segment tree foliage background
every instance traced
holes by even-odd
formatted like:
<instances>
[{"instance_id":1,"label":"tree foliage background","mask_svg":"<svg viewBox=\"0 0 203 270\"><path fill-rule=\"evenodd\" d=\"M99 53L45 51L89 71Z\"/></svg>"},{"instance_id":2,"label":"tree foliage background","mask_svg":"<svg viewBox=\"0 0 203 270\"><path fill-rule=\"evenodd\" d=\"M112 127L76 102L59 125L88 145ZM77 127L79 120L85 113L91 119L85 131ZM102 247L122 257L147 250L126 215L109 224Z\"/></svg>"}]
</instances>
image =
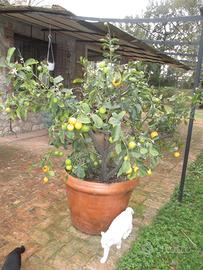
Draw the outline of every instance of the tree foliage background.
<instances>
[{"instance_id":1,"label":"tree foliage background","mask_svg":"<svg viewBox=\"0 0 203 270\"><path fill-rule=\"evenodd\" d=\"M186 61L195 61L195 56L197 53L198 46L194 45L184 44L187 43L198 42L200 33L200 22L170 22L170 17L183 16L188 16L199 15L199 0L164 0L160 1L150 0L148 5L143 14L143 18L148 18L169 17L169 22L162 22L154 24L120 24L120 27L135 37L146 41L151 40L155 41L154 46L161 51L167 53L179 60L183 60L187 64L194 67L194 63L188 62ZM157 64L143 64L142 62L141 67L145 72L150 84L157 86L178 86L184 88L191 88L193 80L193 72L187 73L181 70L169 67L167 68ZM178 41L183 43L179 45L167 44L163 43L166 41ZM156 43L156 41L162 41L162 43ZM176 54L184 54L180 56ZM126 18L132 18L131 16Z\"/></svg>"}]
</instances>

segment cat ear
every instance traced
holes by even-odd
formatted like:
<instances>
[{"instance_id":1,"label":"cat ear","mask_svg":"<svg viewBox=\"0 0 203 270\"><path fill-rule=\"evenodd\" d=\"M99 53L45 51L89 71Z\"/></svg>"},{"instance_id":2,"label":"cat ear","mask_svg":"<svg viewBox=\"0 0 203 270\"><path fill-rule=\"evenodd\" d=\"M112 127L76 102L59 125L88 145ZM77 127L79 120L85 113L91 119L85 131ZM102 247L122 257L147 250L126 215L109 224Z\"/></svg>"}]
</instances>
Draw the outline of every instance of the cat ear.
<instances>
[{"instance_id":1,"label":"cat ear","mask_svg":"<svg viewBox=\"0 0 203 270\"><path fill-rule=\"evenodd\" d=\"M101 232L101 236L102 236L106 233L103 232Z\"/></svg>"}]
</instances>

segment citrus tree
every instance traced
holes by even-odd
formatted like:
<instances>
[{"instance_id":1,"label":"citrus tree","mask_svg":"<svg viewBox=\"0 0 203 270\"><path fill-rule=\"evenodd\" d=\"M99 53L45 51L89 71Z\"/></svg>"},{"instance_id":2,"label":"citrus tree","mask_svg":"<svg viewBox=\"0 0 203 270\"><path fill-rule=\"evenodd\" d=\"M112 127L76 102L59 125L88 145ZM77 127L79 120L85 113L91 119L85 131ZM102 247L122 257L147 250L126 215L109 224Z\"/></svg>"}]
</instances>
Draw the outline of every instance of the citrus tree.
<instances>
[{"instance_id":1,"label":"citrus tree","mask_svg":"<svg viewBox=\"0 0 203 270\"><path fill-rule=\"evenodd\" d=\"M61 76L54 78L49 74L47 66L33 59L14 63L11 59L15 48L9 49L5 65L9 71L8 78L13 87L14 91L8 95L5 105L5 110L12 119L25 119L30 111L34 112L45 111L51 116L51 125L49 129L49 134L53 144L56 148L72 146L70 152L64 159L63 168L70 174L82 179L92 179L96 181L111 182L134 178L140 176L151 175L154 168L162 156L164 138L163 134L167 132L171 139L170 144L176 158L180 155L175 137L174 125L187 118L188 114L183 107L179 109L171 107L168 111L161 96L155 96L155 89L149 87L144 78L143 72L138 70L134 61L122 65L116 52L118 48L118 40L108 35L102 40L104 57L102 62L93 63L81 57L81 64L84 70L83 77L74 80L72 84L81 89L82 96L78 97L74 94L74 87L68 89L64 87ZM42 162L45 175L44 181L47 182L49 178L54 175L49 158L53 155L61 155L59 150L45 156ZM176 102L181 97L174 96L172 101ZM163 123L167 125L167 131L164 127ZM177 116L178 122L173 123Z\"/></svg>"}]
</instances>

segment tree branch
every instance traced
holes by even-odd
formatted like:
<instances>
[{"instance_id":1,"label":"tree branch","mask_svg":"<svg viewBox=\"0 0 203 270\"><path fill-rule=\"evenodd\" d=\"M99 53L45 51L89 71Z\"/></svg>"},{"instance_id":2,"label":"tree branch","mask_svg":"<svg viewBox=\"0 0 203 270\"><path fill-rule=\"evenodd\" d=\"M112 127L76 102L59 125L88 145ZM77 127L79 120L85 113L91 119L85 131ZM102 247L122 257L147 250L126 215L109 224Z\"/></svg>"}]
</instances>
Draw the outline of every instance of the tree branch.
<instances>
[{"instance_id":1,"label":"tree branch","mask_svg":"<svg viewBox=\"0 0 203 270\"><path fill-rule=\"evenodd\" d=\"M102 156L103 156L104 152L104 150L100 148L97 142L95 135L93 131L89 131L90 136L93 142L93 144L97 152Z\"/></svg>"},{"instance_id":2,"label":"tree branch","mask_svg":"<svg viewBox=\"0 0 203 270\"><path fill-rule=\"evenodd\" d=\"M121 166L123 162L123 160L121 159L116 167L110 171L107 175L107 180L108 180L115 175L116 175Z\"/></svg>"}]
</instances>

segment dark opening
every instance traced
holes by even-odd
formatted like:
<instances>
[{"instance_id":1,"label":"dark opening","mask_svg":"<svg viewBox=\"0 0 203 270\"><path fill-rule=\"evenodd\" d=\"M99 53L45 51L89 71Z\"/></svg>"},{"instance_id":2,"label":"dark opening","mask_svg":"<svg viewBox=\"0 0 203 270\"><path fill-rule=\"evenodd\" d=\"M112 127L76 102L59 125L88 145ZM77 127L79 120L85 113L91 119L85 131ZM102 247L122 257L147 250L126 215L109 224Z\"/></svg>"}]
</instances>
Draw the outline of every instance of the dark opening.
<instances>
[{"instance_id":1,"label":"dark opening","mask_svg":"<svg viewBox=\"0 0 203 270\"><path fill-rule=\"evenodd\" d=\"M47 59L47 55L48 43L47 41L43 41L39 39L23 36L24 35L15 34L14 37L14 47L16 47L17 48L16 53L16 59L18 59L20 55L19 56L19 51L22 56L24 60L26 60L30 58L33 58L39 61L42 61ZM53 46L54 55L56 55L56 46L54 43Z\"/></svg>"}]
</instances>

